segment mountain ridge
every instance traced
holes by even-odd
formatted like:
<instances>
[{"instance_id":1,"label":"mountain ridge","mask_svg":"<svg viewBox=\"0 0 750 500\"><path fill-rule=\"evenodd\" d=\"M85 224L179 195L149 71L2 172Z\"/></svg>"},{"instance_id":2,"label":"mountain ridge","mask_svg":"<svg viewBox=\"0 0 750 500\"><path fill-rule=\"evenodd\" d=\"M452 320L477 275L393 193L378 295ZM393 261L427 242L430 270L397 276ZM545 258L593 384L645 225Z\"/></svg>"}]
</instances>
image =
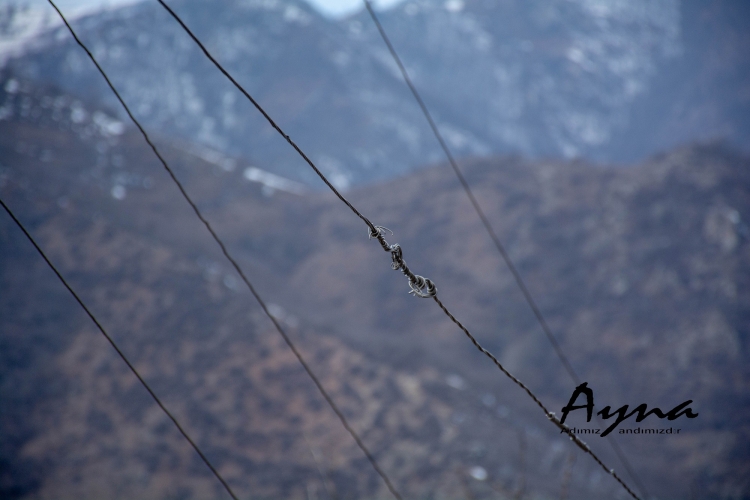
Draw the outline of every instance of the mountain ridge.
<instances>
[{"instance_id":1,"label":"mountain ridge","mask_svg":"<svg viewBox=\"0 0 750 500\"><path fill-rule=\"evenodd\" d=\"M515 153L533 157L584 157L607 163L631 163L690 140L723 138L741 149L750 135L747 90L749 39L741 27L749 12L737 2L706 3L696 0L649 2L602 7L589 2L506 2L414 0L381 13L384 24L455 154L464 157ZM361 13L337 22L322 17L303 2L218 2L210 10L200 2L184 0L173 5L214 53L339 187L389 179L442 159L441 153L371 22ZM249 104L223 79L157 4L144 3L76 20L74 24L148 128L255 162L263 169L313 185L317 182ZM17 76L55 84L73 93L90 96L117 109L112 97L70 36L59 28L39 39L37 47L5 64Z\"/></svg>"},{"instance_id":2,"label":"mountain ridge","mask_svg":"<svg viewBox=\"0 0 750 500\"><path fill-rule=\"evenodd\" d=\"M618 441L650 492L662 498L700 496L743 498L747 491L747 387L750 221L748 159L718 143L679 148L631 169L605 168L579 161L478 158L465 162L466 176L576 370L596 392L597 406L647 403L665 409L691 398L700 418L680 421L681 435L655 441L622 437ZM190 425L240 490L262 496L325 497L310 448L319 450L341 496L380 498L384 489L325 407L264 318L139 135L106 112L56 90L20 81L0 91L0 193L157 389ZM241 158L230 170L161 139L157 142L181 180L294 338L382 463L409 496L511 498L527 477L527 494L557 499L571 447L527 398L480 355L431 302L410 298L403 276L391 270L389 256L367 238L365 227L329 193L270 191L245 177ZM7 293L0 299L2 435L15 436L1 447L3 494L21 498L170 496L213 498L217 488L144 395L8 219L0 221L3 249L0 278ZM573 388L447 166L435 166L385 183L350 190L346 196L371 219L392 229L412 269L436 282L441 299L511 371L532 388L554 412L566 403ZM570 474L576 498L616 498L623 493L589 461L580 459ZM588 439L590 446L619 472L622 467L604 440ZM471 475L472 466L485 469L484 482ZM583 418L570 417L573 427L587 426Z\"/></svg>"}]
</instances>

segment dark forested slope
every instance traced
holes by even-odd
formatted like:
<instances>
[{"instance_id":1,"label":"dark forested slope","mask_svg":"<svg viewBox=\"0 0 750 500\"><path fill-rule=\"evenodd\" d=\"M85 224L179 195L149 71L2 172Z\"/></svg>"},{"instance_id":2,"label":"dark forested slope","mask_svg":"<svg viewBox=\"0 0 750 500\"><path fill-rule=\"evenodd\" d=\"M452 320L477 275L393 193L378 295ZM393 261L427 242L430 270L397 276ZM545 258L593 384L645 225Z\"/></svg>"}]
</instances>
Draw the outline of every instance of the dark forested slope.
<instances>
[{"instance_id":1,"label":"dark forested slope","mask_svg":"<svg viewBox=\"0 0 750 500\"><path fill-rule=\"evenodd\" d=\"M627 422L621 427L681 427L680 436L615 436L644 484L658 498L745 498L748 491L748 375L750 170L748 160L717 144L684 147L622 170L578 163L500 158L464 160L466 175L577 372L595 391L597 408L645 403L667 409L689 398L700 416L694 420ZM342 498L385 497L385 489L314 389L139 136L109 112L59 92L7 78L0 94L0 196L12 207L153 386L244 497L326 498L325 483ZM409 498L558 497L575 448L559 436L534 405L482 357L430 301L410 298L404 277L390 270L390 259L366 234L366 228L328 193L303 194L246 162L161 137L157 139L176 171L263 294L384 467ZM219 498L220 488L7 217L0 217L0 434L0 487L4 497L53 498ZM447 167L439 166L346 195L376 223L392 228L413 271L433 279L445 304L556 412L574 389ZM572 469L571 498L621 498L621 489L581 454ZM631 481L603 438L586 439L608 464ZM570 425L588 426L580 415Z\"/></svg>"}]
</instances>

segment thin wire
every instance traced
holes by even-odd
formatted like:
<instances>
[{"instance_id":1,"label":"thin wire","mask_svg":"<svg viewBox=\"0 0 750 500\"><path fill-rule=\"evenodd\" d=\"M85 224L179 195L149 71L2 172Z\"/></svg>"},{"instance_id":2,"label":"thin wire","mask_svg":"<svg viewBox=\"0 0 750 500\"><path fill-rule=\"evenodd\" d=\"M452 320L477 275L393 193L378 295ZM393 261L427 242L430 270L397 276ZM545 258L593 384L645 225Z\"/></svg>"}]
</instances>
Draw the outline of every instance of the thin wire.
<instances>
[{"instance_id":1,"label":"thin wire","mask_svg":"<svg viewBox=\"0 0 750 500\"><path fill-rule=\"evenodd\" d=\"M176 13L162 0L157 0L168 12L199 47L205 55L217 68L253 105L264 117L269 123L295 150L342 202L343 202L361 219L366 223L371 230L375 230L374 225L351 204L334 186L323 174L310 159L301 149L275 122L251 95L235 80L211 54L197 37L193 33Z\"/></svg>"},{"instance_id":2,"label":"thin wire","mask_svg":"<svg viewBox=\"0 0 750 500\"><path fill-rule=\"evenodd\" d=\"M173 423L181 434L188 442L234 500L239 500L231 488L195 442L170 411L166 407L130 361L79 296L73 289L46 255L24 226L2 199L0 199L0 204L33 245L37 251L97 327L102 334L157 404Z\"/></svg>"},{"instance_id":3,"label":"thin wire","mask_svg":"<svg viewBox=\"0 0 750 500\"><path fill-rule=\"evenodd\" d=\"M560 500L568 500L568 498L574 463L575 465L576 455L571 453L568 458L566 462L567 467L564 471L561 487L560 496Z\"/></svg>"},{"instance_id":4,"label":"thin wire","mask_svg":"<svg viewBox=\"0 0 750 500\"><path fill-rule=\"evenodd\" d=\"M483 347L461 322L456 319L435 295L433 299L443 311L465 334L479 351L486 355L498 368L503 373L528 394L531 399L543 410L548 419L556 425L562 431L569 435L570 439L581 449L592 457L608 474L612 475L633 498L640 500L639 498L615 472L613 469L609 469L589 447L572 432L568 426L560 422L554 413L549 411L535 394L522 382L508 371L497 359L493 354Z\"/></svg>"},{"instance_id":5,"label":"thin wire","mask_svg":"<svg viewBox=\"0 0 750 500\"><path fill-rule=\"evenodd\" d=\"M303 430L303 437L314 460L323 485L329 499L330 500L338 500L338 496L336 493L335 484L331 481L327 472L324 468L320 458L310 442ZM329 480L331 484L329 488Z\"/></svg>"},{"instance_id":6,"label":"thin wire","mask_svg":"<svg viewBox=\"0 0 750 500\"><path fill-rule=\"evenodd\" d=\"M561 423L553 413L548 411L538 398L522 382L507 371L491 353L481 346L466 328L453 316L437 297L434 284L430 281L417 275L413 275L404 264L400 245L388 245L383 236L383 226L376 226L341 195L313 163L289 137L271 118L268 114L208 51L200 41L185 24L177 14L165 4L163 0L157 0L172 16L195 42L209 59L235 86L241 93L247 97L277 132L283 136L315 171L324 182L350 209L368 225L370 238L377 238L384 250L392 254L394 270L401 270L408 277L412 291L416 291L412 285L417 284L418 290L428 287L428 293L424 295L415 294L419 296L432 297L444 312L467 336L480 351L489 357L500 370L527 393L545 413L547 417L559 428L568 434L571 440L592 457L606 472L614 477L633 498L640 500L638 496L634 493L612 469L608 469L586 444L573 434L567 426Z\"/></svg>"},{"instance_id":7,"label":"thin wire","mask_svg":"<svg viewBox=\"0 0 750 500\"><path fill-rule=\"evenodd\" d=\"M565 369L577 386L581 384L580 380L547 323L541 311L520 274L481 207L438 128L420 94L413 83L406 69L377 16L369 0L363 0L364 4L398 68L427 121L465 192L486 231L514 278L525 299ZM625 468L644 496L649 497L648 492L638 477L616 441L611 436L608 440Z\"/></svg>"},{"instance_id":8,"label":"thin wire","mask_svg":"<svg viewBox=\"0 0 750 500\"><path fill-rule=\"evenodd\" d=\"M52 0L48 0L58 13L78 44L87 54L105 80L116 97L140 132L199 219L204 225L218 245L226 258L234 268L275 327L317 388L366 457L396 499L403 500L401 496L385 472L379 466L374 457L359 436L349 424L347 420L305 360L300 352L277 320L269 311L266 305L237 262L229 253L226 246L208 221L203 215L147 134L139 122L134 116L125 102L93 55L78 37L62 13L57 7ZM363 220L372 225L371 223L339 195L341 199L347 203Z\"/></svg>"},{"instance_id":9,"label":"thin wire","mask_svg":"<svg viewBox=\"0 0 750 500\"><path fill-rule=\"evenodd\" d=\"M392 57L398 66L406 83L422 111L432 131L439 143L453 170L492 241L508 267L547 337L555 349L565 368L577 384L581 384L577 376L552 333L520 274L516 268L480 206L469 185L458 166L456 161L423 100L410 78L407 71L370 4L369 0L363 0L368 11Z\"/></svg>"}]
</instances>

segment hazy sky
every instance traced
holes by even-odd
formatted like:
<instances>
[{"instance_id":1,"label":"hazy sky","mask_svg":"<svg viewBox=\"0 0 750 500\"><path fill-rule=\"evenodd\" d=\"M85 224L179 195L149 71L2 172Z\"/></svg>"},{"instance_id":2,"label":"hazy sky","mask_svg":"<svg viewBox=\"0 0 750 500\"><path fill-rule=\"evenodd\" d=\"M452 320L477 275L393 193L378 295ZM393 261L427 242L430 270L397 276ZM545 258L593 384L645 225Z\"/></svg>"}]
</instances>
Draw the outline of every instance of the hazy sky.
<instances>
[{"instance_id":1,"label":"hazy sky","mask_svg":"<svg viewBox=\"0 0 750 500\"><path fill-rule=\"evenodd\" d=\"M362 0L305 0L316 8L322 13L329 16L337 17L352 13L362 8ZM92 10L100 6L110 6L136 2L141 0L55 0L55 2L64 12L75 13ZM16 4L23 3L40 6L48 4L46 0L0 0L0 5L8 4L12 3ZM404 0L371 0L374 5L381 8L386 8L399 3Z\"/></svg>"}]
</instances>

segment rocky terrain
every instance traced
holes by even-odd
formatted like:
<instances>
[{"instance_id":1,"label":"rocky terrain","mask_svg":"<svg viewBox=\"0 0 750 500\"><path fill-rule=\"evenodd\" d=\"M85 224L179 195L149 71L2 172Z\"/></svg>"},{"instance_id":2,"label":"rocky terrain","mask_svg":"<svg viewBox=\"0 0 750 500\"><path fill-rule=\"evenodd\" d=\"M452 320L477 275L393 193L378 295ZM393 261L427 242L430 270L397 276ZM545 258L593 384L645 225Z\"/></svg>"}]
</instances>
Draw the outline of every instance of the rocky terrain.
<instances>
[{"instance_id":1,"label":"rocky terrain","mask_svg":"<svg viewBox=\"0 0 750 500\"><path fill-rule=\"evenodd\" d=\"M408 0L381 14L382 21L452 149L459 155L521 154L527 157L587 158L610 163L629 163L689 141L723 139L747 151L749 123L750 39L746 29L750 16L746 1L642 0L615 3L586 0ZM444 158L366 12L341 20L326 19L301 0L214 1L178 0L170 3L214 53L339 186L348 186L390 179ZM150 1L79 18L74 25L138 115L151 129L259 163L265 169L315 186L315 180L260 116L222 76L156 2ZM30 39L22 35L55 12L35 15L8 8L0 10L0 58L18 74L44 84L52 84L116 109L115 100L81 50L61 25ZM11 45L3 50L2 33Z\"/></svg>"},{"instance_id":2,"label":"rocky terrain","mask_svg":"<svg viewBox=\"0 0 750 500\"><path fill-rule=\"evenodd\" d=\"M5 73L0 90L0 192L139 369L244 498L387 498L387 491L314 388L137 133L111 110ZM466 175L578 374L594 388L597 407L645 403L667 409L690 398L699 418L669 422L649 419L638 425L654 428L679 425L680 436L614 436L652 498L748 498L748 380L750 161L719 143L679 148L627 169L558 161L529 161L516 157L462 160ZM366 237L366 227L328 193L305 192L245 161L158 135L157 142L193 195L380 462L407 498L558 498L565 488L572 498L625 498L623 491L555 431L529 399L484 359L430 301L411 298L403 276L390 270L390 257ZM0 216L0 492L4 498L223 498L223 491L8 218ZM412 269L436 282L442 300L502 362L558 412L574 389L447 166L437 165L389 182L346 194L372 220L393 230ZM603 438L586 439L603 459L634 484ZM568 423L587 426L580 414Z\"/></svg>"}]
</instances>

